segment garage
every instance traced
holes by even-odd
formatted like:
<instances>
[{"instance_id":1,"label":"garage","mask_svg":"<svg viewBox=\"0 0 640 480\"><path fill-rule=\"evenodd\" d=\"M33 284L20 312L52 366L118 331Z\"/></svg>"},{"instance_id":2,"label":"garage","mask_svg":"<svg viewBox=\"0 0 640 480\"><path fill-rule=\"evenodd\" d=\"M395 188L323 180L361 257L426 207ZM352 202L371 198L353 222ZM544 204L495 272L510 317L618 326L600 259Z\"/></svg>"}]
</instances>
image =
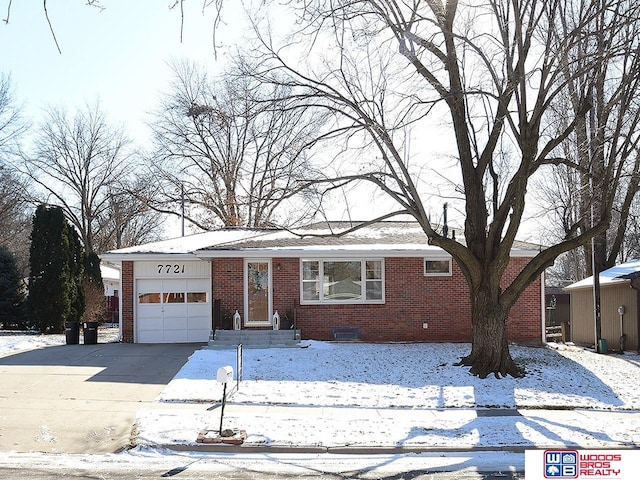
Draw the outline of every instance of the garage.
<instances>
[{"instance_id":1,"label":"garage","mask_svg":"<svg viewBox=\"0 0 640 480\"><path fill-rule=\"evenodd\" d=\"M143 276L153 273L156 278L136 278L136 342L145 343L207 342L211 329L210 279L207 273L208 262L189 262L169 264L145 262L136 262L136 269ZM200 278L191 275L196 273L200 273Z\"/></svg>"}]
</instances>

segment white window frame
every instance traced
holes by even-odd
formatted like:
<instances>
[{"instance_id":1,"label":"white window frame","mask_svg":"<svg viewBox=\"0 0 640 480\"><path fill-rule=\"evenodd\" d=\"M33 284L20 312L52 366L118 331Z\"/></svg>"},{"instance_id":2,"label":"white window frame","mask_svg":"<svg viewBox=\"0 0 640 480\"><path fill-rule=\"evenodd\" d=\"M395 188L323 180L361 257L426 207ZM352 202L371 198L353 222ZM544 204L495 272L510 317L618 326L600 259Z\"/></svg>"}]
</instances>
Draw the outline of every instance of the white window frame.
<instances>
[{"instance_id":1,"label":"white window frame","mask_svg":"<svg viewBox=\"0 0 640 480\"><path fill-rule=\"evenodd\" d=\"M362 304L385 304L385 267L384 258L302 258L300 261L300 277L299 281L300 287L300 304L326 304L339 305ZM361 272L361 298L357 299L337 300L324 298L324 262L360 262ZM317 262L319 269L318 277L319 287L319 299L315 300L310 300L304 299L304 283L311 283L311 280L304 281L303 272L303 266L305 262ZM366 299L366 292L367 281L366 274L366 266L367 262L379 262L381 270L381 279L370 279L370 281L381 282L381 299Z\"/></svg>"},{"instance_id":2,"label":"white window frame","mask_svg":"<svg viewBox=\"0 0 640 480\"><path fill-rule=\"evenodd\" d=\"M452 257L437 257L435 258L424 258L423 260L424 276L435 277L447 277L452 276ZM427 272L427 262L448 262L448 272Z\"/></svg>"}]
</instances>

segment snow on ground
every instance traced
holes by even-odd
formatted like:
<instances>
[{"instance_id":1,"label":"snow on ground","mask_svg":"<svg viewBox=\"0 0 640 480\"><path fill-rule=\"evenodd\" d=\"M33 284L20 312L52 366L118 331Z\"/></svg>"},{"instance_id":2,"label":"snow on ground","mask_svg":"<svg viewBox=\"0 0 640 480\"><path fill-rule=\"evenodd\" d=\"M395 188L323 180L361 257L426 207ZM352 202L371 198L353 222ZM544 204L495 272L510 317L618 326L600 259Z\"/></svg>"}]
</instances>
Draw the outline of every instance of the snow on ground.
<instances>
[{"instance_id":1,"label":"snow on ground","mask_svg":"<svg viewBox=\"0 0 640 480\"><path fill-rule=\"evenodd\" d=\"M25 334L22 332L6 332L0 331L0 357L12 355L26 351L44 347L64 344L66 336L57 334L48 335L32 334Z\"/></svg>"},{"instance_id":2,"label":"snow on ground","mask_svg":"<svg viewBox=\"0 0 640 480\"><path fill-rule=\"evenodd\" d=\"M22 331L6 331L0 330L0 358L6 356L17 354L26 351L53 346L62 345L66 343L66 338L65 334L52 334L26 333ZM104 326L100 326L98 334L100 343L106 343L118 341L119 333L117 326L113 326L109 323ZM80 343L83 343L83 336L81 331L80 336Z\"/></svg>"},{"instance_id":3,"label":"snow on ground","mask_svg":"<svg viewBox=\"0 0 640 480\"><path fill-rule=\"evenodd\" d=\"M307 348L271 349L245 349L243 356L243 381L239 390L233 397L233 403L310 406L378 408L562 408L566 407L617 410L640 409L640 356L633 354L602 356L581 348L561 345L554 348L541 348L514 346L510 350L515 360L526 366L527 374L524 378L480 379L467 374L465 368L452 365L469 352L469 344L379 344L306 342ZM158 400L186 402L215 402L221 399L221 387L216 381L216 372L219 367L230 364L236 370L236 350L213 350L203 349L195 352L188 362L163 391Z\"/></svg>"},{"instance_id":4,"label":"snow on ground","mask_svg":"<svg viewBox=\"0 0 640 480\"><path fill-rule=\"evenodd\" d=\"M640 356L634 353L599 355L590 350L568 345L555 345L540 348L511 346L512 355L528 370L525 378L479 379L453 364L469 351L469 344L381 344L312 342L303 343L305 348L245 349L243 356L243 379L238 390L227 401L224 419L224 428L239 428L247 431L245 446L321 447L329 450L336 447L434 449L479 449L569 447L594 448L638 447L640 435ZM138 455L148 455L151 448L180 445L184 448L197 447L196 436L202 429L219 430L222 387L216 380L217 368L230 364L237 375L235 350L196 350L158 398L158 408L140 409L137 421ZM0 335L0 356L10 355L26 349L64 343L64 336ZM509 461L522 470L523 455ZM154 455L170 455L166 450L151 450Z\"/></svg>"},{"instance_id":5,"label":"snow on ground","mask_svg":"<svg viewBox=\"0 0 640 480\"><path fill-rule=\"evenodd\" d=\"M636 354L602 355L574 346L559 345L545 348L512 346L513 357L526 367L528 374L522 379L475 378L453 363L469 352L469 344L382 344L305 342L306 348L282 349L245 349L243 356L243 378L238 391L227 402L224 426L247 430L245 445L257 445L335 448L339 447L410 448L523 448L575 446L593 448L637 446L640 438L640 368L640 357ZM222 400L222 386L216 380L217 368L227 365L236 367L236 350L203 350L195 352L157 399L164 402L191 402L216 403ZM143 410L138 414L138 442L142 445L195 445L195 432L204 429L219 430L220 408L195 411Z\"/></svg>"}]
</instances>

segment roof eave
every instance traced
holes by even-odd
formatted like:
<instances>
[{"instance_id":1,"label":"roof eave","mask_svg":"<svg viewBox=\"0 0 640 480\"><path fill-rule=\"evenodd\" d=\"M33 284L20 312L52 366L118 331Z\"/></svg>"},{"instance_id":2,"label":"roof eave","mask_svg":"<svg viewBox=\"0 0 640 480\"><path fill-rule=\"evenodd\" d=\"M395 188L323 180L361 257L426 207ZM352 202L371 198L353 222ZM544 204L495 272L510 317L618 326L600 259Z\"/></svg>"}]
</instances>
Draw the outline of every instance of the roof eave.
<instances>
[{"instance_id":1,"label":"roof eave","mask_svg":"<svg viewBox=\"0 0 640 480\"><path fill-rule=\"evenodd\" d=\"M438 247L424 248L419 247L411 248L345 248L335 247L309 248L300 248L228 249L199 250L193 253L202 259L219 258L303 258L347 258L356 256L361 257L406 257L441 258L451 258L450 254ZM525 250L513 250L512 257L530 258L536 255L537 251Z\"/></svg>"},{"instance_id":2,"label":"roof eave","mask_svg":"<svg viewBox=\"0 0 640 480\"><path fill-rule=\"evenodd\" d=\"M594 287L592 278L589 282L581 283L583 281L577 282L572 285L567 286L562 289L565 291L569 291L591 289L595 288ZM623 285L632 283L630 279L620 278L615 278L605 282L601 280L600 285L601 288L604 288Z\"/></svg>"},{"instance_id":3,"label":"roof eave","mask_svg":"<svg viewBox=\"0 0 640 480\"><path fill-rule=\"evenodd\" d=\"M130 253L104 253L98 256L102 259L108 262L137 261L162 260L162 259L198 260L199 256L193 253L179 252L174 253L168 252L134 252Z\"/></svg>"}]
</instances>

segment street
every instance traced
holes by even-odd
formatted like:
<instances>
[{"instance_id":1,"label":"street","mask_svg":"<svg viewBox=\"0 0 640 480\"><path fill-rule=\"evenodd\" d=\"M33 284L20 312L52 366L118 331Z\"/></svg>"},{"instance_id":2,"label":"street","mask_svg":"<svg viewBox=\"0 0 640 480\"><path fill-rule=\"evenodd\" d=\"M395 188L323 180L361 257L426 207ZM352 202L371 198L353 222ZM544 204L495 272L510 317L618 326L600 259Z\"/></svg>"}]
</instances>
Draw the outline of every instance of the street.
<instances>
[{"instance_id":1,"label":"street","mask_svg":"<svg viewBox=\"0 0 640 480\"><path fill-rule=\"evenodd\" d=\"M407 480L523 480L524 459L522 454L496 452L411 454L403 455L362 455L302 454L170 454L152 451L136 451L112 455L73 455L0 453L0 478L10 478L14 480L40 480L56 478L72 478L78 480L118 480L175 478L192 480L199 479L221 479L232 480L302 478L321 480L351 479L374 480L380 479Z\"/></svg>"},{"instance_id":2,"label":"street","mask_svg":"<svg viewBox=\"0 0 640 480\"><path fill-rule=\"evenodd\" d=\"M270 474L258 472L215 473L207 472L169 471L162 473L158 471L144 471L136 470L113 472L96 472L90 469L84 470L55 471L47 470L0 469L0 476L17 480L42 480L56 478L72 478L76 480L94 480L98 479L113 480L147 480L163 478L171 478L193 480L205 479L244 480L253 479L276 480L293 477L288 474ZM524 480L524 474L480 473L467 473L445 472L435 473L415 471L393 475L389 477L362 477L349 475L331 474L325 474L321 473L302 476L293 476L297 478L311 478L317 480L357 479L361 478L405 480Z\"/></svg>"}]
</instances>

